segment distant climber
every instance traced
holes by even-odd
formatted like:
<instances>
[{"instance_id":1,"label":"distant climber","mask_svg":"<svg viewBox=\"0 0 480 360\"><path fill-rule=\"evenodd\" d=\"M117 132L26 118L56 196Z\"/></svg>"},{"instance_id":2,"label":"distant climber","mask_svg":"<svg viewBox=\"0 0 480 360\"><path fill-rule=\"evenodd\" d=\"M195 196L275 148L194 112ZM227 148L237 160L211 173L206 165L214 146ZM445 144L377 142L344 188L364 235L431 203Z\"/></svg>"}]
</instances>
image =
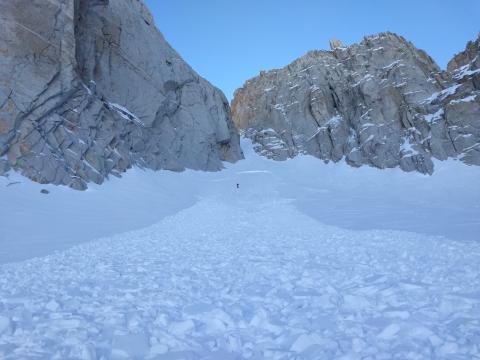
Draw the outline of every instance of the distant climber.
<instances>
[{"instance_id":1,"label":"distant climber","mask_svg":"<svg viewBox=\"0 0 480 360\"><path fill-rule=\"evenodd\" d=\"M241 188L240 187L239 183L236 184L237 189Z\"/></svg>"}]
</instances>

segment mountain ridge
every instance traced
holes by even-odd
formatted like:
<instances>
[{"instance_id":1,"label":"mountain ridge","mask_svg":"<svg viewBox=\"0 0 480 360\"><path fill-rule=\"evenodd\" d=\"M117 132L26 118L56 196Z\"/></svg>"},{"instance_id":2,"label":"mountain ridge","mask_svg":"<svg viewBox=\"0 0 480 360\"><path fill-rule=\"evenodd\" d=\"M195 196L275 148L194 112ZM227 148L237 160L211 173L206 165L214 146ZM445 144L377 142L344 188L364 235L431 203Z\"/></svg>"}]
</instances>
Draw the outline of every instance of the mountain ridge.
<instances>
[{"instance_id":1,"label":"mountain ridge","mask_svg":"<svg viewBox=\"0 0 480 360\"><path fill-rule=\"evenodd\" d=\"M257 145L257 152L273 159L284 160L302 153L312 155L326 161L339 161L344 157L351 166L369 165L381 168L400 166L405 171L418 171L429 174L433 172L432 157L442 160L452 157L460 157L465 163L480 165L480 98L478 94L478 65L473 59L479 51L478 40L469 43L466 50L455 57L456 62L469 69L460 79L454 77L458 68L451 62L448 71L442 71L430 56L399 35L389 32L365 37L360 43L345 47L311 51L283 68L261 72L259 76L246 81L243 87L236 91L232 103L233 118L238 128Z\"/></svg>"}]
</instances>

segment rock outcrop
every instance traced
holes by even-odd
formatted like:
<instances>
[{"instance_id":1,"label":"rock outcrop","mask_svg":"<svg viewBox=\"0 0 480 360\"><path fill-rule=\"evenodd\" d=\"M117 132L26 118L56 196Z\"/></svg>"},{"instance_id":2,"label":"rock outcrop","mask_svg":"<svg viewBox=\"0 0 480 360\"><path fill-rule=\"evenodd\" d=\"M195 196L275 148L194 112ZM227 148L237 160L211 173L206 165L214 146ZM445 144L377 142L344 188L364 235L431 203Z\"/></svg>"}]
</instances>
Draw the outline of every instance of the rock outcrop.
<instances>
[{"instance_id":1,"label":"rock outcrop","mask_svg":"<svg viewBox=\"0 0 480 360\"><path fill-rule=\"evenodd\" d=\"M0 0L0 135L0 174L11 168L38 182L68 185L77 189L85 189L88 182L102 183L108 175L119 175L134 165L154 169L182 170L186 168L206 170L219 170L223 161L235 161L242 158L238 134L231 120L229 104L223 94L194 72L169 45L155 26L151 15L141 0Z\"/></svg>"},{"instance_id":2,"label":"rock outcrop","mask_svg":"<svg viewBox=\"0 0 480 360\"><path fill-rule=\"evenodd\" d=\"M339 40L335 38L334 38L332 39L331 39L329 43L330 43L330 49L333 50L338 49L336 48L341 48L345 47L343 43Z\"/></svg>"},{"instance_id":3,"label":"rock outcrop","mask_svg":"<svg viewBox=\"0 0 480 360\"><path fill-rule=\"evenodd\" d=\"M282 69L264 72L258 77L250 80L236 92L232 107L234 122L254 143L257 152L277 160L283 160L301 154L309 154L324 160L337 162L344 159L353 166L369 165L381 168L401 167L405 171L433 172L432 157L443 160L454 156L467 163L480 165L480 40L470 43L465 51L454 58L446 71L442 71L425 52L416 48L402 37L391 32L365 38L361 43L348 47L332 45L333 51L313 51Z\"/></svg>"}]
</instances>

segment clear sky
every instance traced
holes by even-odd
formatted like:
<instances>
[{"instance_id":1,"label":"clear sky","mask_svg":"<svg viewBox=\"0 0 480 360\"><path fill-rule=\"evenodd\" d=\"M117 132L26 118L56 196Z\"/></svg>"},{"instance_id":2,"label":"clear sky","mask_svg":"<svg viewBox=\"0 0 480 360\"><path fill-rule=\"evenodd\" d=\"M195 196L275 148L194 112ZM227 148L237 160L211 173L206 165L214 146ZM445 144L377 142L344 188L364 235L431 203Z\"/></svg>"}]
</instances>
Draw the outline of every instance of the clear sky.
<instances>
[{"instance_id":1,"label":"clear sky","mask_svg":"<svg viewBox=\"0 0 480 360\"><path fill-rule=\"evenodd\" d=\"M454 54L464 49L468 40L473 40L480 31L480 0L288 0L145 0L154 15L157 25L169 42L198 73L223 90L230 100L234 90L261 71L285 66L308 51L315 49L328 49L330 38L335 37L348 44L360 41L364 36L384 31L392 31L404 36L418 47L427 51L443 68Z\"/></svg>"}]
</instances>

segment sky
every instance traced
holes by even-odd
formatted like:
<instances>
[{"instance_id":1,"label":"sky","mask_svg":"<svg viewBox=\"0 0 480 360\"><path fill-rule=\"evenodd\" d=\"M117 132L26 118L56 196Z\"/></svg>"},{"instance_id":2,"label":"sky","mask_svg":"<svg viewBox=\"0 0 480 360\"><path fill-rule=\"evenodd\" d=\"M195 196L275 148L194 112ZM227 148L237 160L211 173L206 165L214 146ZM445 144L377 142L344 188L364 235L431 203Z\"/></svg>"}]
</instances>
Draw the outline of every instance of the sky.
<instances>
[{"instance_id":1,"label":"sky","mask_svg":"<svg viewBox=\"0 0 480 360\"><path fill-rule=\"evenodd\" d=\"M445 67L454 54L464 49L467 42L474 39L480 31L480 0L275 0L145 0L154 15L157 25L167 40L194 69L213 84L223 90L230 100L235 90L243 85L245 81L257 75L260 71L283 67L310 50L329 48L329 39L336 37L347 45L361 41L364 36L386 31L392 31L404 36L418 47L428 52L441 67Z\"/></svg>"}]
</instances>

